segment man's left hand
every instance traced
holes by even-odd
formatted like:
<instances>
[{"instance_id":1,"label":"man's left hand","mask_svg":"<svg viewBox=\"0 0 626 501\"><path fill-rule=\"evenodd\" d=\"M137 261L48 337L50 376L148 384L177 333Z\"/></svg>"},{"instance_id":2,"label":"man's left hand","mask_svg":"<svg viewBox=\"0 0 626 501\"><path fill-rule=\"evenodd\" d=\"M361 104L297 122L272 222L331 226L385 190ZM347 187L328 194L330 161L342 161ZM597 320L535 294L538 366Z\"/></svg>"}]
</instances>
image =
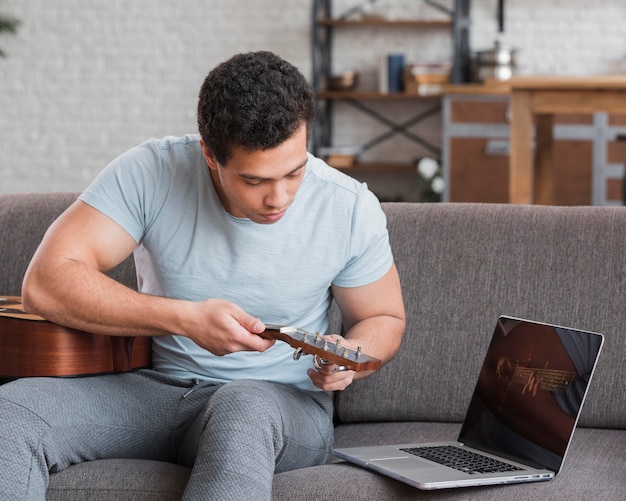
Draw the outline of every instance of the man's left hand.
<instances>
[{"instance_id":1,"label":"man's left hand","mask_svg":"<svg viewBox=\"0 0 626 501\"><path fill-rule=\"evenodd\" d=\"M341 391L351 384L355 376L355 372L351 370L347 370L338 364L326 362L322 357L315 355L314 360L315 369L309 369L308 374L315 386L325 391ZM340 339L341 345L356 349L346 340L342 336L336 335L323 336L329 340L335 342Z\"/></svg>"}]
</instances>

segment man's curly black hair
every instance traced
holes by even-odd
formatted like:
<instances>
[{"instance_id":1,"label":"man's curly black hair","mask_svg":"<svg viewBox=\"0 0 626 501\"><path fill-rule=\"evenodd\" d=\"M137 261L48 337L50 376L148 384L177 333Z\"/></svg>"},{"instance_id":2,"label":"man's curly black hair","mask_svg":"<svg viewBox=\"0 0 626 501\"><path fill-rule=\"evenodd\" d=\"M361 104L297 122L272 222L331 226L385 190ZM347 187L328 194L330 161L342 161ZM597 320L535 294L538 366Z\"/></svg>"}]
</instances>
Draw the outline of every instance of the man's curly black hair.
<instances>
[{"instance_id":1,"label":"man's curly black hair","mask_svg":"<svg viewBox=\"0 0 626 501\"><path fill-rule=\"evenodd\" d=\"M233 147L241 147L248 151L266 150L277 146L290 138L304 123L309 134L315 117L315 102L312 88L297 68L271 52L260 51L236 55L213 69L206 78L200 90L198 108L198 127L203 141L221 165L225 165L231 155Z\"/></svg>"}]
</instances>

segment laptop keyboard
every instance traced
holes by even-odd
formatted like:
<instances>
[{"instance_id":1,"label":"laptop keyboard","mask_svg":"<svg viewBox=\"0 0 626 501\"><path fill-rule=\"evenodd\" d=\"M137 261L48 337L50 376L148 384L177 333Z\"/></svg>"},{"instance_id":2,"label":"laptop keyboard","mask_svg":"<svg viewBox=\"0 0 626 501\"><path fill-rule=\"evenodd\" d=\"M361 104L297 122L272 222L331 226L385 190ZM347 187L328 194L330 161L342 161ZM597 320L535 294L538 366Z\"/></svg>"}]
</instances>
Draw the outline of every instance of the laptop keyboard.
<instances>
[{"instance_id":1,"label":"laptop keyboard","mask_svg":"<svg viewBox=\"0 0 626 501\"><path fill-rule=\"evenodd\" d=\"M472 452L456 446L433 446L431 447L403 448L402 451L424 458L469 474L490 473L517 471L523 469L513 465Z\"/></svg>"}]
</instances>

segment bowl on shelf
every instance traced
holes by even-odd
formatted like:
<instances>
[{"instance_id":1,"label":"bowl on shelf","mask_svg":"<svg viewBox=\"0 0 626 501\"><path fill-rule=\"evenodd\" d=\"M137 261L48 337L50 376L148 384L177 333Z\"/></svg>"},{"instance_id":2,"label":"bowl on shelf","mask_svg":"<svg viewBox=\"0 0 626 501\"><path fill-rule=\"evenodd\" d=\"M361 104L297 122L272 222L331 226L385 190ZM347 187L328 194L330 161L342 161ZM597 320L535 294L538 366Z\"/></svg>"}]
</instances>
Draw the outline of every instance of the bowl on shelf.
<instances>
[{"instance_id":1,"label":"bowl on shelf","mask_svg":"<svg viewBox=\"0 0 626 501\"><path fill-rule=\"evenodd\" d=\"M362 151L362 146L328 146L326 147L320 147L318 154L331 166L337 168L347 168L355 166L358 160L358 156Z\"/></svg>"},{"instance_id":2,"label":"bowl on shelf","mask_svg":"<svg viewBox=\"0 0 626 501\"><path fill-rule=\"evenodd\" d=\"M334 91L351 91L355 89L358 83L358 73L353 71L346 71L338 75L333 76L329 79L328 86L329 90Z\"/></svg>"}]
</instances>

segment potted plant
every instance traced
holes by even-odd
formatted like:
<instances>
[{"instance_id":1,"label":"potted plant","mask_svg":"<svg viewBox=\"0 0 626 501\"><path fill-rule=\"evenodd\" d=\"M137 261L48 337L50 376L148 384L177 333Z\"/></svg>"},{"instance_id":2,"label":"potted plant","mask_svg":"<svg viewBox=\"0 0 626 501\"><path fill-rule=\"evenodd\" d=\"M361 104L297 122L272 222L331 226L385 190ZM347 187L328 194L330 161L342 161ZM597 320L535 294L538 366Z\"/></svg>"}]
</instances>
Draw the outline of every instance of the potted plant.
<instances>
[{"instance_id":1,"label":"potted plant","mask_svg":"<svg viewBox=\"0 0 626 501\"><path fill-rule=\"evenodd\" d=\"M16 18L8 17L0 13L0 34L8 33L11 34L15 34L20 23ZM6 57L5 53L0 47L0 57Z\"/></svg>"}]
</instances>

